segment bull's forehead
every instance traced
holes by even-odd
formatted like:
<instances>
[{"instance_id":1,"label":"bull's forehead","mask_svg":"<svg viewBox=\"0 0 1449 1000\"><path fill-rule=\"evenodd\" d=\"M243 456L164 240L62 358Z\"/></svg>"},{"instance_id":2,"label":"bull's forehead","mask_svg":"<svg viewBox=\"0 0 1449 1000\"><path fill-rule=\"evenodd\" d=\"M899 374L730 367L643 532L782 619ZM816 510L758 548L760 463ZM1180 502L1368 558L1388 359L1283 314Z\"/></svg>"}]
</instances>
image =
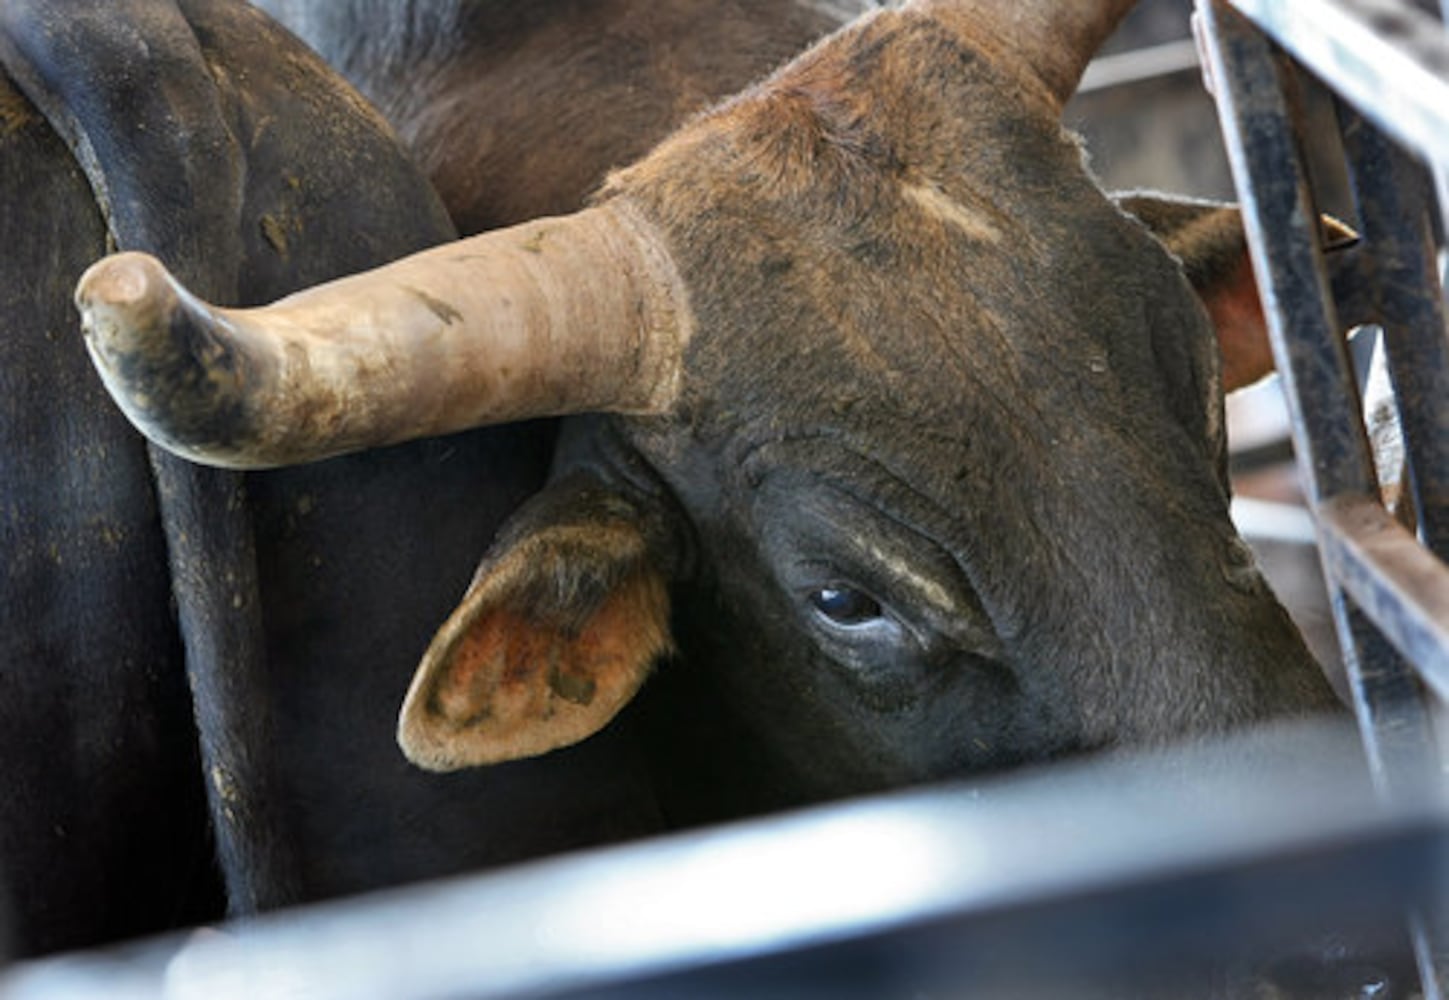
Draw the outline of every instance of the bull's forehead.
<instances>
[{"instance_id":1,"label":"bull's forehead","mask_svg":"<svg viewBox=\"0 0 1449 1000\"><path fill-rule=\"evenodd\" d=\"M686 356L684 406L697 434L755 436L739 424L764 424L763 433L809 433L837 425L883 425L890 414L945 434L969 435L986 408L1007 411L1013 420L1050 422L1095 413L1097 422L1156 422L1185 395L1195 396L1211 362L1208 330L1185 282L1160 246L1105 198L1082 166L1080 150L1043 101L981 53L927 23L882 16L791 65L771 80L696 123L614 184L662 226L689 291L697 331Z\"/></svg>"}]
</instances>

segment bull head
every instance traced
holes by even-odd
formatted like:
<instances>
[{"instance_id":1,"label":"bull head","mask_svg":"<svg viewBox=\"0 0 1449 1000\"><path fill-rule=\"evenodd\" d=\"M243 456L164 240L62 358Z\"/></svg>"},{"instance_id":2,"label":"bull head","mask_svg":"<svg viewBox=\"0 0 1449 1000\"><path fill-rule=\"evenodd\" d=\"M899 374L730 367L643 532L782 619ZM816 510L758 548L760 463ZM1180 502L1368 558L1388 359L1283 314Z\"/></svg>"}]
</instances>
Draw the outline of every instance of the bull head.
<instances>
[{"instance_id":1,"label":"bull head","mask_svg":"<svg viewBox=\"0 0 1449 1000\"><path fill-rule=\"evenodd\" d=\"M77 290L91 352L113 395L148 437L198 461L257 468L540 414L593 414L570 420L552 486L515 516L423 660L401 714L400 742L414 761L439 770L546 752L597 732L636 694L656 659L676 642L689 656L668 682L686 692L674 727L699 733L680 768L755 768L763 803L813 798L1120 742L1157 740L1330 705L1332 696L1228 519L1220 364L1208 314L1240 316L1243 246L1229 213L1139 200L1121 210L1095 186L1058 118L1089 57L1130 3L918 2L862 19L670 138L642 162L613 176L592 208L446 246L252 310L218 309L194 299L151 258L126 254L96 264Z\"/></svg>"}]
</instances>

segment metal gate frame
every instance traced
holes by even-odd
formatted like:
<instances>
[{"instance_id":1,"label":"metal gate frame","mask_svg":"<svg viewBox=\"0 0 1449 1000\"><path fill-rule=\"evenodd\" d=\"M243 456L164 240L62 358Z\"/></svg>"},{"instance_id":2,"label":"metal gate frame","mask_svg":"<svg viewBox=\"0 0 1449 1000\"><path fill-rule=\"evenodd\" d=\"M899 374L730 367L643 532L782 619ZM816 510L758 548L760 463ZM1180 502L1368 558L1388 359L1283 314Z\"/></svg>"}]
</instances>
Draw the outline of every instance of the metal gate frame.
<instances>
[{"instance_id":1,"label":"metal gate frame","mask_svg":"<svg viewBox=\"0 0 1449 1000\"><path fill-rule=\"evenodd\" d=\"M1198 32L1208 84L1214 92L1290 417L1300 476L1316 522L1324 571L1360 728L1375 784L1386 801L1398 801L1440 786L1445 777L1434 731L1435 698L1449 699L1449 482L1449 343L1435 247L1434 180L1449 171L1449 36L1432 16L1401 0L1197 0ZM1403 437L1416 524L1406 527L1384 508L1366 434L1356 376L1342 334L1363 322L1379 327ZM1331 279L1322 244L1320 179L1334 169L1347 175L1360 242ZM1441 997L1449 981L1445 929L1416 918L1413 933L1426 997ZM1309 129L1306 91L1325 89L1336 106L1337 136Z\"/></svg>"}]
</instances>

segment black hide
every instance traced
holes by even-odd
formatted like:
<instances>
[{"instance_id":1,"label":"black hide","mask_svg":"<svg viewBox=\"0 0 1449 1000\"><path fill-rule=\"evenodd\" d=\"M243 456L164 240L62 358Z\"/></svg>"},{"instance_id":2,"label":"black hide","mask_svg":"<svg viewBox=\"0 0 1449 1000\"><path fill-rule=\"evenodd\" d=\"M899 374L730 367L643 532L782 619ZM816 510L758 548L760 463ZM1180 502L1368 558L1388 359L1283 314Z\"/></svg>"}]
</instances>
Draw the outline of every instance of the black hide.
<instances>
[{"instance_id":1,"label":"black hide","mask_svg":"<svg viewBox=\"0 0 1449 1000\"><path fill-rule=\"evenodd\" d=\"M0 98L6 268L3 353L4 626L0 675L0 761L12 791L0 819L0 864L12 889L18 953L95 943L214 915L202 802L204 772L234 913L513 860L653 829L656 818L622 733L584 752L460 776L425 775L406 764L393 743L396 708L421 649L464 585L499 520L543 478L551 431L542 425L477 432L287 471L240 476L151 459L89 373L69 296L82 268L110 246L162 253L196 288L247 305L436 243L454 234L438 200L374 113L314 57L247 4L213 1L106 3L5 4L5 61L44 108L53 128L7 81ZM199 768L183 670L183 647L207 759ZM70 140L84 174L55 133Z\"/></svg>"},{"instance_id":2,"label":"black hide","mask_svg":"<svg viewBox=\"0 0 1449 1000\"><path fill-rule=\"evenodd\" d=\"M84 945L213 915L218 898L180 641L174 626L166 553L145 448L99 385L78 336L70 296L73 280L107 246L105 225L81 173L52 129L7 78L0 78L0 260L0 581L0 761L5 791L0 817L0 884L10 891L12 947L20 955Z\"/></svg>"}]
</instances>

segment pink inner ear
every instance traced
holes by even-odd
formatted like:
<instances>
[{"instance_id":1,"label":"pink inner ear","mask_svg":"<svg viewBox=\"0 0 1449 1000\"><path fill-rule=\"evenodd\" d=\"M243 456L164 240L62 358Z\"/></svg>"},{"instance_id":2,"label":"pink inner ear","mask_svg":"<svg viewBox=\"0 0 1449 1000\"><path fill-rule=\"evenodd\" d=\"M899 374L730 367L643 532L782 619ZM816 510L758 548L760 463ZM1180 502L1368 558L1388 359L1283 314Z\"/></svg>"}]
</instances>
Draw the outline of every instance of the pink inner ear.
<instances>
[{"instance_id":1,"label":"pink inner ear","mask_svg":"<svg viewBox=\"0 0 1449 1000\"><path fill-rule=\"evenodd\" d=\"M643 568L618 583L579 629L565 629L512 607L502 593L506 585L474 592L445 627L425 657L403 709L398 736L406 754L418 765L439 771L534 756L580 741L603 727L631 699L648 674L655 660L669 649L667 592L663 579L651 569Z\"/></svg>"},{"instance_id":2,"label":"pink inner ear","mask_svg":"<svg viewBox=\"0 0 1449 1000\"><path fill-rule=\"evenodd\" d=\"M1265 320L1250 260L1245 256L1227 275L1208 289L1199 290L1216 331L1221 353L1224 391L1230 392L1254 383L1272 372L1275 366Z\"/></svg>"},{"instance_id":3,"label":"pink inner ear","mask_svg":"<svg viewBox=\"0 0 1449 1000\"><path fill-rule=\"evenodd\" d=\"M437 710L456 725L507 725L520 716L539 713L545 690L536 676L555 657L550 647L557 638L532 627L527 618L499 609L489 609L468 629L443 660L434 697Z\"/></svg>"}]
</instances>

